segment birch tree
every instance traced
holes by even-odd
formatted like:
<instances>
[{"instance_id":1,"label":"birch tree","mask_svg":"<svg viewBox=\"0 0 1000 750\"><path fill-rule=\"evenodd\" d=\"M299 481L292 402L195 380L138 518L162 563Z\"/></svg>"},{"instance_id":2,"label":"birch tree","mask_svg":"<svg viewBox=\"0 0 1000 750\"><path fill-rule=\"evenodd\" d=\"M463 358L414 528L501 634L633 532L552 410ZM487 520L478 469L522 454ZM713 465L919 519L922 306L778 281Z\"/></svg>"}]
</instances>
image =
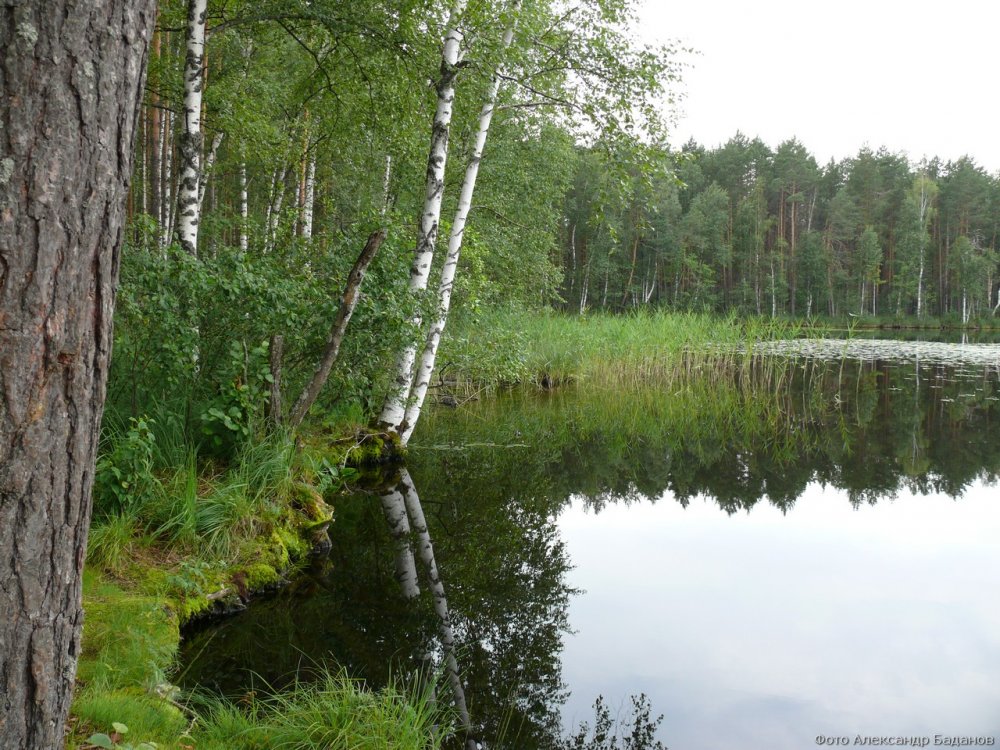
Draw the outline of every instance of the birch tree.
<instances>
[{"instance_id":1,"label":"birch tree","mask_svg":"<svg viewBox=\"0 0 1000 750\"><path fill-rule=\"evenodd\" d=\"M201 206L199 195L203 135L201 125L203 90L203 70L207 0L188 0L187 37L184 73L184 128L179 141L181 164L177 194L177 236L182 248L195 257L198 251L198 235Z\"/></svg>"},{"instance_id":2,"label":"birch tree","mask_svg":"<svg viewBox=\"0 0 1000 750\"><path fill-rule=\"evenodd\" d=\"M477 132L472 154L467 165L457 208L451 228L447 255L442 269L438 293L437 313L428 334L418 367L414 375L412 391L402 424L398 426L402 445L407 444L419 418L434 368L439 344L446 325L450 308L452 293L466 226L471 208L480 166L493 117L499 89L499 76L494 72L479 116ZM513 39L517 17L520 11L521 0L514 0L510 7L511 19L503 36L502 50L509 48Z\"/></svg>"},{"instance_id":3,"label":"birch tree","mask_svg":"<svg viewBox=\"0 0 1000 750\"><path fill-rule=\"evenodd\" d=\"M424 200L417 236L416 249L410 272L409 291L417 299L427 287L437 239L444 188L445 171L448 155L448 146L455 94L455 82L462 53L462 33L460 25L467 4L466 0L455 0L448 19L439 77L436 84L437 104L432 126L432 134L427 166ZM396 360L394 384L383 405L378 423L387 428L397 432L404 418L412 381L412 372L417 350L416 341L405 344ZM418 331L421 327L422 317L418 311L410 320L410 325Z\"/></svg>"},{"instance_id":4,"label":"birch tree","mask_svg":"<svg viewBox=\"0 0 1000 750\"><path fill-rule=\"evenodd\" d=\"M0 614L0 747L21 750L50 750L61 747L80 650L82 569L90 520L92 484L111 345L111 325L135 135L148 44L155 18L153 0L96 0L86 3L52 1L0 5L0 279Z\"/></svg>"}]
</instances>

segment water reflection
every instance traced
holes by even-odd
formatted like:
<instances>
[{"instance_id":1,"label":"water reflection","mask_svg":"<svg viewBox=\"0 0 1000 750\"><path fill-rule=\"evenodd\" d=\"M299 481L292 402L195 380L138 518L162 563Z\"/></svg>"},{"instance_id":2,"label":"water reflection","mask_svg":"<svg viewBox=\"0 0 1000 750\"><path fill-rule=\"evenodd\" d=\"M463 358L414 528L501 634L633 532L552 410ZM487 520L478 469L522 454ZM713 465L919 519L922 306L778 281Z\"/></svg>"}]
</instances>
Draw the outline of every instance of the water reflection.
<instances>
[{"instance_id":1,"label":"water reflection","mask_svg":"<svg viewBox=\"0 0 1000 750\"><path fill-rule=\"evenodd\" d=\"M986 594L1000 584L1000 509L993 500L1000 463L998 374L993 366L931 362L919 353L904 361L875 358L769 358L677 386L613 393L566 389L547 394L515 394L429 415L412 445L410 469L382 492L338 500L330 569L313 572L294 589L187 643L188 682L236 693L247 685L246 668L277 682L317 659L330 658L374 685L437 654L464 693L469 725L494 748L559 748L566 729L593 718L589 705L602 692L614 708L639 691L649 693L654 712L667 715L659 737L674 748L805 747L816 734L974 732L995 729L1000 648L1000 610Z\"/></svg>"}]
</instances>

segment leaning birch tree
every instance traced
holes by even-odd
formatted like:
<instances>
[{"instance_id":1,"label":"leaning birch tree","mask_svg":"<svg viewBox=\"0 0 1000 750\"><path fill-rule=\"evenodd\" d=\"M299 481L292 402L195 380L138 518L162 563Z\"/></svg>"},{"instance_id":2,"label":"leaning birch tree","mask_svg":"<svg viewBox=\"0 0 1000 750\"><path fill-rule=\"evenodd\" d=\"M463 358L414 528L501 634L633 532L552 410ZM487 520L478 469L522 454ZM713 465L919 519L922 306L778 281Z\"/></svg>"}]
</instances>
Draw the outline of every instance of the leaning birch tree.
<instances>
[{"instance_id":1,"label":"leaning birch tree","mask_svg":"<svg viewBox=\"0 0 1000 750\"><path fill-rule=\"evenodd\" d=\"M438 234L442 202L445 185L445 171L448 155L448 146L455 94L455 82L462 54L462 33L460 26L468 0L455 0L448 18L440 69L440 75L436 84L437 104L432 126L431 143L428 158L423 206L417 234L416 248L410 272L409 291L417 300L427 288ZM417 341L411 341L402 348L395 362L393 387L384 402L379 419L380 426L397 432L403 420L411 389L412 373L417 351ZM418 310L408 323L419 331L423 320Z\"/></svg>"},{"instance_id":2,"label":"leaning birch tree","mask_svg":"<svg viewBox=\"0 0 1000 750\"><path fill-rule=\"evenodd\" d=\"M201 125L201 117L203 94L203 72L207 0L188 0L187 37L184 71L184 129L179 139L179 147L181 166L177 194L177 237L183 249L194 257L197 253L201 206L199 196L201 181L201 157L203 137Z\"/></svg>"},{"instance_id":3,"label":"leaning birch tree","mask_svg":"<svg viewBox=\"0 0 1000 750\"><path fill-rule=\"evenodd\" d=\"M496 71L491 80L479 117L474 147L466 168L458 204L450 232L448 250L441 273L438 295L436 317L429 330L421 357L415 373L410 397L407 404L403 421L398 427L402 445L407 444L419 418L434 369L438 348L448 319L454 282L479 171L496 104L500 80ZM513 0L510 9L511 17L503 36L502 50L507 50L511 45L522 0Z\"/></svg>"},{"instance_id":4,"label":"leaning birch tree","mask_svg":"<svg viewBox=\"0 0 1000 750\"><path fill-rule=\"evenodd\" d=\"M0 407L0 747L21 750L51 750L62 746L80 649L82 568L86 550L99 428L105 401L113 315L126 206L147 49L155 19L154 0L50 0L0 4Z\"/></svg>"}]
</instances>

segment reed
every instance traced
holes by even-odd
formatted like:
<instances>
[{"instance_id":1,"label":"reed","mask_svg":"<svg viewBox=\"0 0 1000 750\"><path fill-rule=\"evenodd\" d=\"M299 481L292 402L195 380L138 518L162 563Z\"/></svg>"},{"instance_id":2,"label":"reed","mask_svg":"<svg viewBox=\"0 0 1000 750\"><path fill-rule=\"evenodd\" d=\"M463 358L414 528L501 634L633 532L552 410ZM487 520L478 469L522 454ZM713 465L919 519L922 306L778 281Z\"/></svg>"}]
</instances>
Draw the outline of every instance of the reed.
<instances>
[{"instance_id":1,"label":"reed","mask_svg":"<svg viewBox=\"0 0 1000 750\"><path fill-rule=\"evenodd\" d=\"M530 384L546 388L571 381L599 387L631 388L649 385L669 385L723 369L730 370L735 363L744 361L757 341L800 336L801 325L785 320L724 318L702 314L641 311L633 314L574 316L556 313L502 310L461 322L444 347L438 386L459 388L467 392L516 384Z\"/></svg>"}]
</instances>

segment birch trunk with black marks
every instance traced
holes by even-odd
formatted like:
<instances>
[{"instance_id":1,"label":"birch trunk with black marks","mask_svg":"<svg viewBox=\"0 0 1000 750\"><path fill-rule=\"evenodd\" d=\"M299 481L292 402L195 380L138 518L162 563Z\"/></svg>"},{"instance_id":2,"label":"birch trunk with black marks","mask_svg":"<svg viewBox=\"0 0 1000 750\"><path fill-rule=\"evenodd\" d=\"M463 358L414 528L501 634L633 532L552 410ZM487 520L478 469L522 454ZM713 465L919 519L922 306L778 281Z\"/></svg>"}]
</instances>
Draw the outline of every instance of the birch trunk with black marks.
<instances>
[{"instance_id":1,"label":"birch trunk with black marks","mask_svg":"<svg viewBox=\"0 0 1000 750\"><path fill-rule=\"evenodd\" d=\"M302 229L301 236L307 240L311 239L313 228L313 217L315 194L316 159L313 155L309 160L305 178L304 193L304 200L302 208Z\"/></svg>"},{"instance_id":2,"label":"birch trunk with black marks","mask_svg":"<svg viewBox=\"0 0 1000 750\"><path fill-rule=\"evenodd\" d=\"M360 294L360 289L367 269L386 236L386 231L381 229L371 234L348 276L339 310L331 330L322 358L311 380L295 403L289 418L289 423L294 427L299 425L318 396L327 380L333 365L336 361L344 334L352 316Z\"/></svg>"},{"instance_id":3,"label":"birch trunk with black marks","mask_svg":"<svg viewBox=\"0 0 1000 750\"><path fill-rule=\"evenodd\" d=\"M239 172L240 200L240 216L239 243L242 252L247 253L249 246L248 224L249 216L248 191L247 171L245 162L241 162Z\"/></svg>"},{"instance_id":4,"label":"birch trunk with black marks","mask_svg":"<svg viewBox=\"0 0 1000 750\"><path fill-rule=\"evenodd\" d=\"M280 222L280 217L286 188L285 183L288 171L287 165L273 173L272 180L271 198L267 213L265 245L263 249L265 253L273 250L276 240Z\"/></svg>"},{"instance_id":5,"label":"birch trunk with black marks","mask_svg":"<svg viewBox=\"0 0 1000 750\"><path fill-rule=\"evenodd\" d=\"M173 125L174 117L172 113L167 113L163 118L161 135L162 139L160 152L162 161L160 173L161 177L161 221L160 225L161 231L160 246L165 249L169 244L172 233L173 211L174 204L171 199L172 194L173 136Z\"/></svg>"},{"instance_id":6,"label":"birch trunk with black marks","mask_svg":"<svg viewBox=\"0 0 1000 750\"><path fill-rule=\"evenodd\" d=\"M398 427L402 445L407 444L418 421L434 369L438 349L448 318L451 298L466 226L471 209L480 165L492 120L499 88L499 76L494 74L480 113L476 138L472 154L467 165L458 203L449 238L448 252L442 269L439 286L437 315L428 333L423 351L415 374L403 421ZM522 0L514 0L511 5L512 19L503 36L503 50L508 49L513 39L517 16Z\"/></svg>"},{"instance_id":7,"label":"birch trunk with black marks","mask_svg":"<svg viewBox=\"0 0 1000 750\"><path fill-rule=\"evenodd\" d=\"M211 146L205 160L199 179L198 195L197 214L199 218L203 215L203 206L206 189L214 167L220 145L224 137L224 133L218 131L213 138Z\"/></svg>"},{"instance_id":8,"label":"birch trunk with black marks","mask_svg":"<svg viewBox=\"0 0 1000 750\"><path fill-rule=\"evenodd\" d=\"M105 398L115 292L147 49L155 17L153 0L92 0L87 3L49 1L0 5L0 747L21 750L51 750L61 748L80 648L82 569L86 548L99 426Z\"/></svg>"},{"instance_id":9,"label":"birch trunk with black marks","mask_svg":"<svg viewBox=\"0 0 1000 750\"><path fill-rule=\"evenodd\" d=\"M179 149L181 162L177 194L177 238L182 248L191 255L197 256L198 234L200 219L199 185L201 177L201 158L203 135L201 129L203 86L203 70L207 0L188 0L187 44L184 73L184 128L179 140Z\"/></svg>"},{"instance_id":10,"label":"birch trunk with black marks","mask_svg":"<svg viewBox=\"0 0 1000 750\"><path fill-rule=\"evenodd\" d=\"M456 0L449 16L443 50L439 80L436 85L437 105L433 122L425 185L425 197L418 229L415 253L410 272L409 288L411 295L419 298L427 286L438 234L450 130L455 92L455 83L461 51L462 34L459 24L468 0ZM384 429L398 431L404 417L412 382L412 374L418 343L414 340L403 347L396 360L394 383L382 407L379 422ZM416 331L422 328L422 317L419 312L410 319L410 324Z\"/></svg>"}]
</instances>

